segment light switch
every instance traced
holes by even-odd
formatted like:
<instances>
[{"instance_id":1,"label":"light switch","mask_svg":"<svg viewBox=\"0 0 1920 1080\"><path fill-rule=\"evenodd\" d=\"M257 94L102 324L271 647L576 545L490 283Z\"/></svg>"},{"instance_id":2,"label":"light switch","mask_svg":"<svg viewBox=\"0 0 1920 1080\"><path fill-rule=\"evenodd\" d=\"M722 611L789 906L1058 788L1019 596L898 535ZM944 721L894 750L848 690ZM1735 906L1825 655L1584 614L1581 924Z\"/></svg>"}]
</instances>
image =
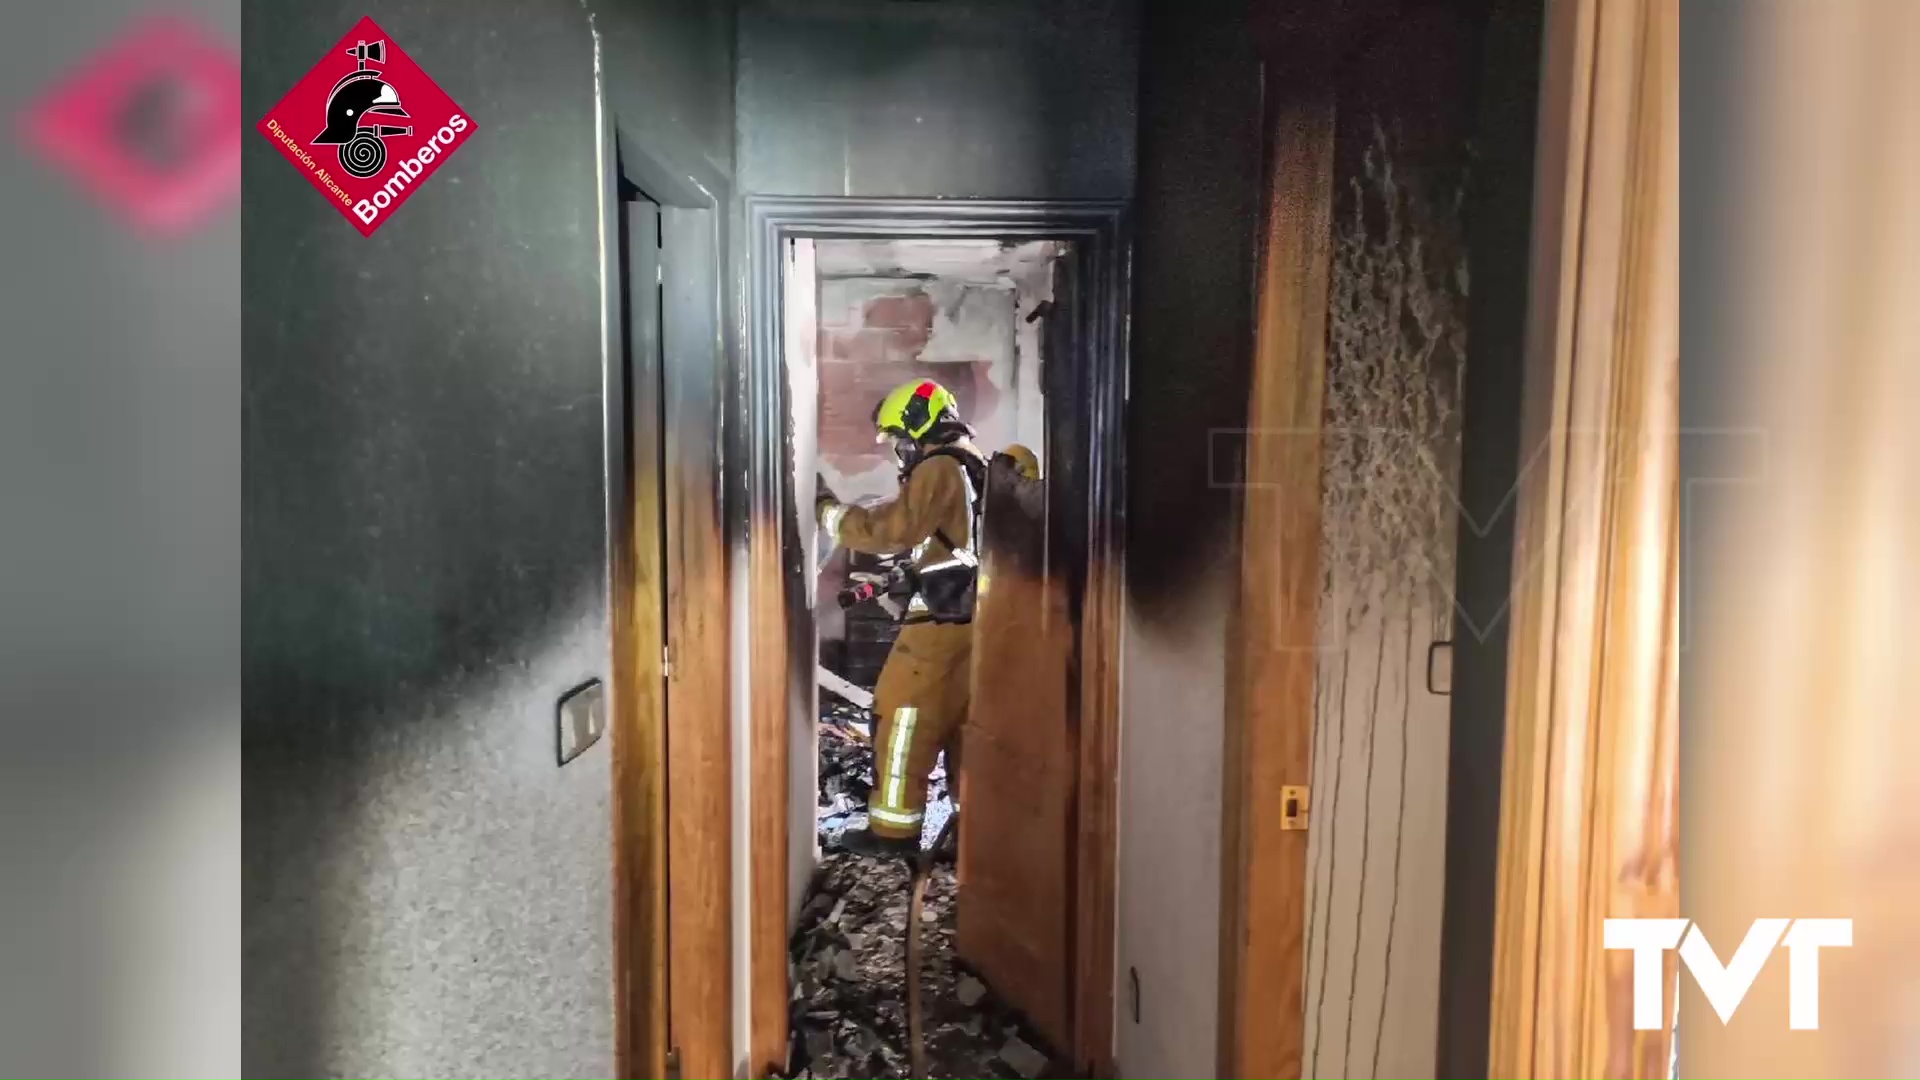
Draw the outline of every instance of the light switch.
<instances>
[{"instance_id":1,"label":"light switch","mask_svg":"<svg viewBox=\"0 0 1920 1080\"><path fill-rule=\"evenodd\" d=\"M1427 690L1432 694L1445 696L1451 694L1453 674L1453 643L1449 641L1436 641L1430 645L1427 663Z\"/></svg>"},{"instance_id":2,"label":"light switch","mask_svg":"<svg viewBox=\"0 0 1920 1080\"><path fill-rule=\"evenodd\" d=\"M607 726L606 693L600 680L591 680L567 692L560 700L557 709L557 744L559 765L564 766L600 740Z\"/></svg>"}]
</instances>

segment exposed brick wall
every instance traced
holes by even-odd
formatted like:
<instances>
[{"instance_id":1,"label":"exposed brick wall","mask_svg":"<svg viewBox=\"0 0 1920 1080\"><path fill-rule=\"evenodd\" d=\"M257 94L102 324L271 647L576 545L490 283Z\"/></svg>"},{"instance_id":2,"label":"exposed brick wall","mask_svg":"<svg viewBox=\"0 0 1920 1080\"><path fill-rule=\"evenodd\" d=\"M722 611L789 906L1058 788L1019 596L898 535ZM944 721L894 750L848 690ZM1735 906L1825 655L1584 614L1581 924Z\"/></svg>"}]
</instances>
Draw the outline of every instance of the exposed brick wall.
<instances>
[{"instance_id":1,"label":"exposed brick wall","mask_svg":"<svg viewBox=\"0 0 1920 1080\"><path fill-rule=\"evenodd\" d=\"M1016 283L1007 276L969 278L878 276L821 278L817 312L818 468L841 497L856 501L897 492L897 463L888 447L876 442L871 413L880 399L896 385L931 378L954 392L962 417L978 431L983 448L998 450L1038 423L1038 328L1021 321L1050 291L1043 271ZM863 556L853 567L844 553L835 556L822 576L817 623L822 663L858 684L872 686L897 630L876 604L841 613L832 598L849 569L869 569Z\"/></svg>"},{"instance_id":2,"label":"exposed brick wall","mask_svg":"<svg viewBox=\"0 0 1920 1080\"><path fill-rule=\"evenodd\" d=\"M832 471L848 477L883 475L893 467L889 450L875 442L871 410L886 392L903 382L924 378L936 380L956 394L963 417L976 424L993 422L1006 396L995 384L995 372L1009 386L1015 358L1011 330L1015 303L1011 289L992 286L942 286L911 279L876 278L823 281L818 347L820 382L820 455ZM954 294L944 319L935 292Z\"/></svg>"}]
</instances>

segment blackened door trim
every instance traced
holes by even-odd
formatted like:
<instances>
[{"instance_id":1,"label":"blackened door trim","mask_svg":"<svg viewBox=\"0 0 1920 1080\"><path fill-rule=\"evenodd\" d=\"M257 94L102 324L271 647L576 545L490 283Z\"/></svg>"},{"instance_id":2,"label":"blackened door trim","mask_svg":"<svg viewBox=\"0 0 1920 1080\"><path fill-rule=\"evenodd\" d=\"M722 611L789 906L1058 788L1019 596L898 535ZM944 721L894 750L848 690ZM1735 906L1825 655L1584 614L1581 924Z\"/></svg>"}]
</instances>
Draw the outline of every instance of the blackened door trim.
<instances>
[{"instance_id":1,"label":"blackened door trim","mask_svg":"<svg viewBox=\"0 0 1920 1080\"><path fill-rule=\"evenodd\" d=\"M739 387L746 437L733 442L744 458L730 471L746 488L752 783L751 886L752 1065L756 1075L785 1060L789 680L812 678L813 626L804 599L804 560L793 503L782 305L785 243L794 238L1061 240L1073 245L1083 297L1079 339L1088 343L1078 389L1084 397L1086 551L1080 583L1079 770L1072 921L1074 1058L1081 1069L1104 1070L1111 1066L1120 642L1124 521L1124 415L1127 397L1128 204L1122 201L917 199L765 196L747 199L747 357Z\"/></svg>"}]
</instances>

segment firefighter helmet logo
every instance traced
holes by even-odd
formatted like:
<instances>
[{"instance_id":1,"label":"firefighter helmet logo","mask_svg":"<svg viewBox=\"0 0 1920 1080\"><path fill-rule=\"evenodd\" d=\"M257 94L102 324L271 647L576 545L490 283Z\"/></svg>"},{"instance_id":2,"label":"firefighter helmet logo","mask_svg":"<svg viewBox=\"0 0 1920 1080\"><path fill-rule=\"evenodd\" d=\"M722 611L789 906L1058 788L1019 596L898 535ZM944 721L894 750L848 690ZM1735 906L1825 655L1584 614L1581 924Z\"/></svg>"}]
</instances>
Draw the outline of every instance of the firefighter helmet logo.
<instances>
[{"instance_id":1,"label":"firefighter helmet logo","mask_svg":"<svg viewBox=\"0 0 1920 1080\"><path fill-rule=\"evenodd\" d=\"M369 18L361 18L347 33L329 42L319 60L255 126L363 236L369 236L422 187L477 128L474 122L386 31Z\"/></svg>"},{"instance_id":2,"label":"firefighter helmet logo","mask_svg":"<svg viewBox=\"0 0 1920 1080\"><path fill-rule=\"evenodd\" d=\"M385 63L385 41L361 41L345 52L357 59L358 68L339 79L327 98L324 130L311 141L316 145L334 145L341 166L349 175L365 179L378 173L388 159L383 139L413 133L413 127L383 123L383 117L410 118L402 107L397 90L378 69L369 68L369 62Z\"/></svg>"}]
</instances>

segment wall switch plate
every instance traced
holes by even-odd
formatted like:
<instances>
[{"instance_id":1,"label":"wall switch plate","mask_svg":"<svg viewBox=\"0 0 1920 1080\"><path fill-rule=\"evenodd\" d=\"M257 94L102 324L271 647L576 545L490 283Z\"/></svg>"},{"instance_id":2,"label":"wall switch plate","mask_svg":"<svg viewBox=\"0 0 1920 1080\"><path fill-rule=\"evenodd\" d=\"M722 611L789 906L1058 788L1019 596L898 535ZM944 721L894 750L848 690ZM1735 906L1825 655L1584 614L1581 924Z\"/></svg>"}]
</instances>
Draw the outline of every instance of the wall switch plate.
<instances>
[{"instance_id":1,"label":"wall switch plate","mask_svg":"<svg viewBox=\"0 0 1920 1080\"><path fill-rule=\"evenodd\" d=\"M604 685L598 680L591 680L563 694L557 706L557 738L558 764L564 766L600 740L607 727L606 695Z\"/></svg>"},{"instance_id":2,"label":"wall switch plate","mask_svg":"<svg viewBox=\"0 0 1920 1080\"><path fill-rule=\"evenodd\" d=\"M1453 673L1453 641L1434 641L1429 647L1427 661L1427 688L1429 693L1443 696L1450 695L1452 689Z\"/></svg>"},{"instance_id":3,"label":"wall switch plate","mask_svg":"<svg viewBox=\"0 0 1920 1080\"><path fill-rule=\"evenodd\" d=\"M1281 788L1282 812L1280 828L1284 831L1307 830L1309 822L1310 802L1310 787L1305 785L1286 785Z\"/></svg>"}]
</instances>

